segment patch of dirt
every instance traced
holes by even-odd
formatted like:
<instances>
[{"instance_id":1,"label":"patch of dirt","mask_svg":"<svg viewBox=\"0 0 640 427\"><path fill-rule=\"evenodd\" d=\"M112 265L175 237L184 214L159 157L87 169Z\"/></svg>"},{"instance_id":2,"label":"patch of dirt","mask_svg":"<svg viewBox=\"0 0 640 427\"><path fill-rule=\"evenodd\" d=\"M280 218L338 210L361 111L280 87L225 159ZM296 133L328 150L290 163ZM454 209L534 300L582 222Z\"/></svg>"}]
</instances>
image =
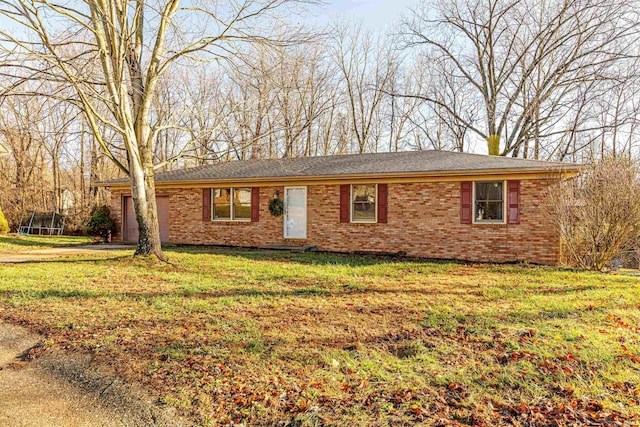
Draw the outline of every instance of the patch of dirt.
<instances>
[{"instance_id":1,"label":"patch of dirt","mask_svg":"<svg viewBox=\"0 0 640 427\"><path fill-rule=\"evenodd\" d=\"M184 424L171 413L155 406L141 391L101 372L99 367L92 366L90 357L43 351L40 338L19 327L0 323L0 425L16 427L64 427L89 426L93 427L156 426L180 426Z\"/></svg>"}]
</instances>

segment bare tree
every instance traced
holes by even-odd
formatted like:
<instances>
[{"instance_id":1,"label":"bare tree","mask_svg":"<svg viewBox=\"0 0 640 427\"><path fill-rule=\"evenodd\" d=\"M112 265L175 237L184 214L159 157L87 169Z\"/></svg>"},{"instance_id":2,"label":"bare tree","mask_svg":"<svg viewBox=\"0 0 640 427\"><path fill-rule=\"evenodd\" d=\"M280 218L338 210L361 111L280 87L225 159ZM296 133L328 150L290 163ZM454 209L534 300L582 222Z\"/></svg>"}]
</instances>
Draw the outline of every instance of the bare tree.
<instances>
[{"instance_id":1,"label":"bare tree","mask_svg":"<svg viewBox=\"0 0 640 427\"><path fill-rule=\"evenodd\" d=\"M422 90L429 98L439 100L435 103L427 101L421 97L414 97L398 96L397 98L413 102L415 106L412 113L409 117L415 128L413 134L414 143L419 149L428 148L439 150L452 150L462 152L468 150L469 140L469 133L467 123L475 124L479 120L478 105L473 99L472 90L467 82L458 78L455 68L447 61L436 61L433 57L423 56L418 59L416 69L405 71L411 74L411 81L401 86L406 93L417 93Z\"/></svg>"},{"instance_id":2,"label":"bare tree","mask_svg":"<svg viewBox=\"0 0 640 427\"><path fill-rule=\"evenodd\" d=\"M6 97L0 108L0 144L11 148L0 161L0 179L3 184L0 188L0 196L3 200L12 229L16 229L21 217L31 210L52 211L66 215L65 228L71 231L81 230L85 219L95 206L106 202L106 191L97 187L95 183L102 180L117 177L115 167L106 162L93 138L84 131L81 112L71 104L51 97L28 96Z\"/></svg>"},{"instance_id":3,"label":"bare tree","mask_svg":"<svg viewBox=\"0 0 640 427\"><path fill-rule=\"evenodd\" d=\"M571 120L564 120L576 99L590 89L597 89L591 82L616 78L616 72L629 55L628 47L636 44L640 35L636 1L622 2L615 0L565 0L561 1L517 0L442 0L423 4L404 24L404 46L425 49L434 64L445 62L448 66L430 68L438 77L455 80L454 85L469 88L471 99L479 108L481 121L475 122L466 117L464 111L428 90L403 95L418 97L433 105L435 111L444 111L461 126L483 139L503 142L502 155L523 155L528 140L533 140L533 158L540 155L542 141L567 132L581 132L582 128L570 128ZM587 92L590 101L596 93Z\"/></svg>"},{"instance_id":4,"label":"bare tree","mask_svg":"<svg viewBox=\"0 0 640 427\"><path fill-rule=\"evenodd\" d=\"M358 153L377 150L381 132L376 132L376 128L380 123L377 114L382 106L387 89L396 70L397 61L389 43L370 32L363 30L361 26L349 27L344 24L337 24L333 32L335 36L332 45L333 55L342 76L345 89L346 105Z\"/></svg>"},{"instance_id":5,"label":"bare tree","mask_svg":"<svg viewBox=\"0 0 640 427\"><path fill-rule=\"evenodd\" d=\"M168 0L155 4L142 0L120 1L112 0L100 1L90 0L69 5L60 5L41 0L0 0L0 14L23 28L23 33L0 29L0 47L8 57L14 59L15 68L4 68L3 73L12 75L16 81L40 79L64 82L74 89L75 97L67 99L84 113L89 128L105 153L130 178L133 203L139 228L139 238L136 254L154 254L161 259L166 259L161 250L155 195L153 147L158 131L151 126L152 105L161 77L176 64L190 60L205 60L230 57L238 53L238 43L271 41L269 28L279 19L277 12L297 0L245 0L228 2L223 5L192 3L181 6L180 0ZM104 138L103 125L119 134L119 141L126 154L125 162Z\"/></svg>"},{"instance_id":6,"label":"bare tree","mask_svg":"<svg viewBox=\"0 0 640 427\"><path fill-rule=\"evenodd\" d=\"M24 98L14 99L4 103L0 115L0 140L8 149L8 155L0 159L0 179L3 183L2 189L5 212L12 229L16 228L20 220L21 215L29 209L49 210L50 198L46 193L49 185L44 185L46 171L43 145L38 129L43 119L43 105L34 98Z\"/></svg>"},{"instance_id":7,"label":"bare tree","mask_svg":"<svg viewBox=\"0 0 640 427\"><path fill-rule=\"evenodd\" d=\"M316 41L294 46L257 46L233 64L231 71L231 96L225 104L233 106L224 125L224 137L231 146L230 150L235 158L293 157L318 153L317 141L328 137L321 128L326 125L331 129L331 124L322 119L335 106L336 84L330 63L320 44Z\"/></svg>"},{"instance_id":8,"label":"bare tree","mask_svg":"<svg viewBox=\"0 0 640 427\"><path fill-rule=\"evenodd\" d=\"M550 219L559 230L568 261L582 268L603 270L611 260L625 253L639 249L640 229L640 171L634 163L626 158L608 157L598 162L579 179L567 182L554 189L549 196Z\"/></svg>"}]
</instances>

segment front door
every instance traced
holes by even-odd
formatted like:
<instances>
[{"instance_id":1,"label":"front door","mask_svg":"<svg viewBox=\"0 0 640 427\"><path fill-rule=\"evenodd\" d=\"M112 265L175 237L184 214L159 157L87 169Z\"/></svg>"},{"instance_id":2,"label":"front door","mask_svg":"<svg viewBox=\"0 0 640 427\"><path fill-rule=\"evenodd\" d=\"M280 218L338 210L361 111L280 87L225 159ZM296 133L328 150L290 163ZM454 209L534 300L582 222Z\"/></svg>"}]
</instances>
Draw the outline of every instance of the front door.
<instances>
[{"instance_id":1,"label":"front door","mask_svg":"<svg viewBox=\"0 0 640 427\"><path fill-rule=\"evenodd\" d=\"M284 219L284 238L299 239L305 239L307 236L307 187L285 187L284 192L284 208L285 212Z\"/></svg>"}]
</instances>

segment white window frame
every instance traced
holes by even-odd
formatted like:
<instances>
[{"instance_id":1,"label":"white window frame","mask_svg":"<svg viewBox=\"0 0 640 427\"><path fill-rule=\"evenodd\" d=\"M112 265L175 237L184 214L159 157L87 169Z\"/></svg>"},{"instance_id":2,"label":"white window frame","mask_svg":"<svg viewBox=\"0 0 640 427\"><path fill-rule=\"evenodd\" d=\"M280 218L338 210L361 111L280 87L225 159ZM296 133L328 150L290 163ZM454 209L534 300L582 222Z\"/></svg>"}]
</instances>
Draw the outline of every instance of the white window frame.
<instances>
[{"instance_id":1,"label":"white window frame","mask_svg":"<svg viewBox=\"0 0 640 427\"><path fill-rule=\"evenodd\" d=\"M378 183L357 183L350 185L350 223L359 223L370 224L378 222ZM375 189L375 205L374 210L375 216L373 220L354 220L353 214L354 200L353 202L354 186L357 185L374 185Z\"/></svg>"},{"instance_id":2,"label":"white window frame","mask_svg":"<svg viewBox=\"0 0 640 427\"><path fill-rule=\"evenodd\" d=\"M507 206L507 180L484 180L472 181L472 224L506 224ZM495 182L502 182L503 188L503 211L502 220L476 220L476 205L477 207L476 198L476 183L492 183Z\"/></svg>"},{"instance_id":3,"label":"white window frame","mask_svg":"<svg viewBox=\"0 0 640 427\"><path fill-rule=\"evenodd\" d=\"M249 189L251 194L251 187L227 187L222 186L218 187L213 187L210 189L211 209L211 222L251 222L251 217L247 218L235 219L235 205L234 201L235 193L236 189ZM214 193L216 189L225 189L228 188L231 190L230 197L230 212L231 218L228 219L224 218L218 219L214 218L215 212L215 197ZM252 200L250 203L250 209L252 209Z\"/></svg>"}]
</instances>

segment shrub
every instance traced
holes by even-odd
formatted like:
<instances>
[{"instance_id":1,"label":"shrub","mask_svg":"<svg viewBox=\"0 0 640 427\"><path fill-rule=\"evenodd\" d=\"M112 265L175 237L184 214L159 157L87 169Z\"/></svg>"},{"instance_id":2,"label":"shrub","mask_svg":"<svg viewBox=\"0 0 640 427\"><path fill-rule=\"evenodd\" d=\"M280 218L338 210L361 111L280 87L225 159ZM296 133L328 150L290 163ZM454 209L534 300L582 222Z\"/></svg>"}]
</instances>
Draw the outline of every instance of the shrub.
<instances>
[{"instance_id":1,"label":"shrub","mask_svg":"<svg viewBox=\"0 0 640 427\"><path fill-rule=\"evenodd\" d=\"M115 228L115 223L110 214L110 209L105 205L96 209L87 223L84 228L84 230L89 236L100 237L107 241L109 240L111 232Z\"/></svg>"},{"instance_id":2,"label":"shrub","mask_svg":"<svg viewBox=\"0 0 640 427\"><path fill-rule=\"evenodd\" d=\"M0 234L7 234L9 231L9 227L8 222L4 215L2 210L0 206Z\"/></svg>"},{"instance_id":3,"label":"shrub","mask_svg":"<svg viewBox=\"0 0 640 427\"><path fill-rule=\"evenodd\" d=\"M584 269L602 270L615 259L620 259L624 255L638 250L640 237L640 176L638 166L628 159L608 158L597 163L576 180L564 183L550 195L551 218L559 230L562 241L565 258L572 264Z\"/></svg>"}]
</instances>

